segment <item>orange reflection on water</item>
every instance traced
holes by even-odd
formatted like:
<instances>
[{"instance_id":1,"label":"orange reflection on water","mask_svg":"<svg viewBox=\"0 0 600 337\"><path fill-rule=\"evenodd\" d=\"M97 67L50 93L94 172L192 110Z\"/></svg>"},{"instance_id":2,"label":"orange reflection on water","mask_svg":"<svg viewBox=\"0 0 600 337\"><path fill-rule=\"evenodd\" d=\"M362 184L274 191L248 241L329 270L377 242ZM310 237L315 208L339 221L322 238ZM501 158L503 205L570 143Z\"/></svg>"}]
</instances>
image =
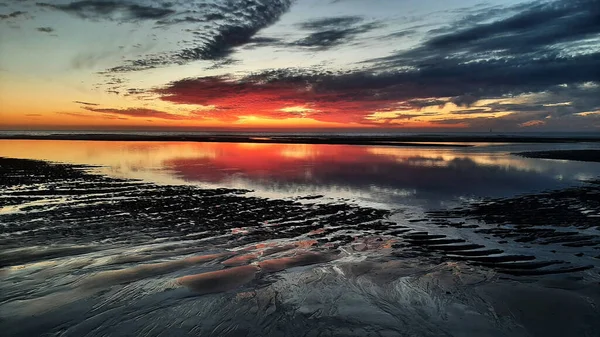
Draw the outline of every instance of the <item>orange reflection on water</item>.
<instances>
[{"instance_id":1,"label":"orange reflection on water","mask_svg":"<svg viewBox=\"0 0 600 337\"><path fill-rule=\"evenodd\" d=\"M468 153L452 148L390 147L338 145L292 144L171 142L103 141L20 140L0 140L0 156L103 166L104 172L121 177L149 179L164 183L168 183L181 178L185 180L196 180L217 183L232 174L241 174L247 177L286 177L290 179L314 179L313 170L317 166L322 173L339 170L340 166L353 167L365 174L374 173L382 165L403 164L424 167L443 167L460 158L467 158L477 164L486 165L508 166L524 170L532 170L536 168L534 162L508 156L501 156L482 153Z\"/></svg>"},{"instance_id":2,"label":"orange reflection on water","mask_svg":"<svg viewBox=\"0 0 600 337\"><path fill-rule=\"evenodd\" d=\"M564 180L574 180L583 174L596 176L597 166L573 162L560 163L517 157L498 150L487 151L485 146L476 148L438 147L402 147L302 144L168 142L110 141L4 140L0 140L0 156L100 166L94 171L120 178L133 178L163 184L195 184L210 188L221 187L254 190L262 196L278 198L289 196L322 194L330 197L363 200L377 202L381 200L407 200L421 197L431 200L476 196L501 195L548 189Z\"/></svg>"}]
</instances>

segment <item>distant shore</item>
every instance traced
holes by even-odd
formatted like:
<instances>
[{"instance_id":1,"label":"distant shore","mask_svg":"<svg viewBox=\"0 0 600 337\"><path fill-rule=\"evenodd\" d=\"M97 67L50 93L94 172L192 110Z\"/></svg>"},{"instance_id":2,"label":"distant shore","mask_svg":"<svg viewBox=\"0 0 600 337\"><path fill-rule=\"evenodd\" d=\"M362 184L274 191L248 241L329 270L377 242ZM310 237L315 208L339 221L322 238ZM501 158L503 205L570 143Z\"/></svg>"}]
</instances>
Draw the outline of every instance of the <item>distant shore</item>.
<instances>
[{"instance_id":1,"label":"distant shore","mask_svg":"<svg viewBox=\"0 0 600 337\"><path fill-rule=\"evenodd\" d=\"M56 133L39 135L25 134L0 134L0 139L37 140L76 140L99 141L120 141L201 142L248 143L312 144L357 145L406 146L465 147L473 145L459 143L567 143L590 142L600 142L600 137L553 137L545 136L479 135L455 135L443 134L403 135L395 136L385 135L381 136L371 135L271 135L267 136L253 135L200 135L178 134L146 135L142 134L105 133L73 134Z\"/></svg>"}]
</instances>

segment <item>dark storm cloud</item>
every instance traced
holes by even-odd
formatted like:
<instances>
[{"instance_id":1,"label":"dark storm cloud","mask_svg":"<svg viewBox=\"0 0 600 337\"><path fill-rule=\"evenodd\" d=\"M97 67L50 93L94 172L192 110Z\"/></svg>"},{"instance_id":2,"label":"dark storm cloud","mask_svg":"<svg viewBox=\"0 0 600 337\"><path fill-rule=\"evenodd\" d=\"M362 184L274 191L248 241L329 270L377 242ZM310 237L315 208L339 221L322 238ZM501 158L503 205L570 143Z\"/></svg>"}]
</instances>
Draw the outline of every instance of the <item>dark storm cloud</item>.
<instances>
[{"instance_id":1,"label":"dark storm cloud","mask_svg":"<svg viewBox=\"0 0 600 337\"><path fill-rule=\"evenodd\" d=\"M0 14L0 19L4 20L7 19L11 19L16 18L25 14L26 14L26 12L20 11L15 11L8 14Z\"/></svg>"},{"instance_id":2,"label":"dark storm cloud","mask_svg":"<svg viewBox=\"0 0 600 337\"><path fill-rule=\"evenodd\" d=\"M120 14L123 19L134 20L146 20L159 19L175 13L175 11L171 9L163 7L155 7L121 1L82 0L61 5L46 3L37 3L38 6L66 12L82 18L91 19L111 19Z\"/></svg>"},{"instance_id":3,"label":"dark storm cloud","mask_svg":"<svg viewBox=\"0 0 600 337\"><path fill-rule=\"evenodd\" d=\"M54 31L54 29L50 27L40 27L36 28L37 31L46 33L50 33Z\"/></svg>"}]
</instances>

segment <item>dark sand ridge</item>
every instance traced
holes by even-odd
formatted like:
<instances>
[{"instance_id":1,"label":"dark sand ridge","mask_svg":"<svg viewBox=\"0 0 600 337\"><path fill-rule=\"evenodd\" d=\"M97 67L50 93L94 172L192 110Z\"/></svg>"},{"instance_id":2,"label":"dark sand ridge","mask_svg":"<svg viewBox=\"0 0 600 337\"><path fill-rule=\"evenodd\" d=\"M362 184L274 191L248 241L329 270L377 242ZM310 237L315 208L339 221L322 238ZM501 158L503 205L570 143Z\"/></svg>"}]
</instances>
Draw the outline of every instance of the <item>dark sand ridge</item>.
<instances>
[{"instance_id":1,"label":"dark sand ridge","mask_svg":"<svg viewBox=\"0 0 600 337\"><path fill-rule=\"evenodd\" d=\"M452 142L460 143L477 142L510 143L566 143L589 142L600 142L600 136L596 137L585 136L579 137L526 136L522 135L517 136L496 134L460 135L444 134L437 135L433 134L391 136L387 135L380 136L372 135L330 135L316 136L294 135L272 135L268 136L250 135L232 135L220 134L210 135L168 134L159 135L127 134L107 134L51 134L43 135L19 134L7 135L0 134L0 139L47 140L134 141L168 141L252 143L310 144L368 145L397 146L450 146L457 147L472 146L467 144L448 144Z\"/></svg>"},{"instance_id":2,"label":"dark sand ridge","mask_svg":"<svg viewBox=\"0 0 600 337\"><path fill-rule=\"evenodd\" d=\"M89 289L98 288L106 288L116 284L129 283L142 279L169 273L196 265L205 263L229 257L235 255L234 251L214 254L194 256L182 259L157 263L143 264L138 266L114 270L102 271L76 282L73 286L77 288ZM260 261L257 265L259 270L270 272L280 271L291 267L307 265L329 261L329 255L312 252L298 252L296 255L269 260ZM230 268L224 270L213 272L209 275L215 275L223 278L222 281L227 283L228 277L235 276L233 272L225 272L230 269L239 270L243 269ZM238 256L244 262L249 262L248 256L255 258L263 254L258 253ZM221 262L226 266L236 265L229 262L236 257ZM202 274L194 275L199 279L203 279ZM298 247L298 245L285 245L284 247ZM199 288L199 286L194 286L194 288Z\"/></svg>"},{"instance_id":3,"label":"dark sand ridge","mask_svg":"<svg viewBox=\"0 0 600 337\"><path fill-rule=\"evenodd\" d=\"M588 162L600 162L600 149L591 149L589 150L561 150L545 151L527 152L515 153L515 154L523 157L534 158L547 159L568 160Z\"/></svg>"},{"instance_id":4,"label":"dark sand ridge","mask_svg":"<svg viewBox=\"0 0 600 337\"><path fill-rule=\"evenodd\" d=\"M6 205L16 205L33 200L42 200L57 196L74 198L76 202L47 208L44 204L28 207L25 213L1 214L0 221L16 224L1 228L3 248L31 245L39 246L51 240L56 244L87 244L110 239L113 245L134 245L154 240L176 243L187 237L206 240L204 245L229 249L251 245L259 246L270 240L310 239L317 249L334 249L351 244L355 251L369 249L368 244L356 242L368 233L381 243L393 238L393 253L400 257L416 254L422 256L429 254L489 266L505 273L518 275L574 272L592 268L594 264L588 258L597 244L597 234L573 235L563 230L538 228L535 221L545 219L540 215L535 215L536 208L547 215L548 202L557 200L563 206L555 208L554 219L566 219L564 224L549 224L561 227L576 222L582 228L593 228L594 214L579 212L579 208L600 209L597 200L599 186L595 185L521 198L505 199L506 205L497 209L502 215L514 207L532 211L519 213L532 216L533 225L524 223L521 227L489 229L451 219L474 214L472 208L434 213L427 219L404 219L401 224L391 221L379 221L389 215L389 211L339 204L303 204L291 201L262 199L235 195L244 191L219 189L207 190L185 186L160 186L122 180L86 173L82 167L25 160L0 159L0 170L3 174L0 183L5 187L0 199ZM474 243L458 238L418 231L411 228L411 223L426 223L431 227L458 227L467 231L499 236L506 242L526 242L530 237L543 238L545 247L574 247L583 258L568 263L557 255L555 259L538 259L536 250L532 249L526 254L511 254L509 245L485 241ZM224 265L236 266L251 263L266 252L253 252L251 248ZM15 265L58 257L35 254L18 254L4 264ZM147 260L147 256L118 256L110 263L115 264ZM94 191L93 197L87 195L84 188L72 191L68 186L84 184ZM191 247L173 251L188 254L198 251ZM139 268L140 273L153 272L151 267ZM283 247L269 247L276 251L289 249L284 243ZM128 280L127 272L116 276ZM492 224L498 221L492 217L485 220ZM122 190L124 186L133 186L133 190ZM582 200L585 204L574 204L574 200ZM237 228L249 228L237 234ZM159 265L159 269L164 267L168 272L170 267ZM488 214L497 214L492 208ZM21 186L13 191L12 186ZM165 253L164 257L174 256Z\"/></svg>"}]
</instances>

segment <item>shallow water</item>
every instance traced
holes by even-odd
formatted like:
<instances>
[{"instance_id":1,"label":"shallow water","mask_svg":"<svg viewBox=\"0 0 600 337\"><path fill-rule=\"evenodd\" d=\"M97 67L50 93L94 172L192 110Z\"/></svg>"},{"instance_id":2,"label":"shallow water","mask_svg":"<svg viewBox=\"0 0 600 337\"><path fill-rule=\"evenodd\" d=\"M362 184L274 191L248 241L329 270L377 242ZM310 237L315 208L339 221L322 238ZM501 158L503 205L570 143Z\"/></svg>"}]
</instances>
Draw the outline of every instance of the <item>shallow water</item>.
<instances>
[{"instance_id":1,"label":"shallow water","mask_svg":"<svg viewBox=\"0 0 600 337\"><path fill-rule=\"evenodd\" d=\"M506 197L583 184L579 180L600 177L600 164L523 158L509 154L518 151L564 148L598 148L596 144L478 144L462 148L267 144L76 141L32 141L0 140L0 157L35 159L72 164L96 165L90 171L111 178L60 171L40 166L23 167L21 182L2 191L0 260L6 267L0 271L0 328L9 335L120 336L474 336L596 336L600 328L600 298L598 264L591 256L599 250L513 242L501 243L469 228L440 226L424 219L426 212L488 197ZM502 248L508 256L534 254L538 261L557 260L577 266L591 264L593 268L574 273L519 279L497 271L409 245L438 238L433 235L493 249ZM196 187L242 189L234 190L203 190ZM114 179L142 179L135 182Z\"/></svg>"},{"instance_id":2,"label":"shallow water","mask_svg":"<svg viewBox=\"0 0 600 337\"><path fill-rule=\"evenodd\" d=\"M600 148L598 143L566 144L513 144L469 143L474 147L460 148L432 147L384 147L339 145L164 142L0 140L0 156L102 166L96 171L113 177L138 179L161 184L191 184L207 188L236 188L256 191L256 195L277 198L314 195L321 195L331 198L345 198L358 203L394 208L400 204L434 208L465 200L487 197L499 197L540 191L573 185L579 181L600 176L600 163L593 163L523 158L510 153L530 150Z\"/></svg>"}]
</instances>

